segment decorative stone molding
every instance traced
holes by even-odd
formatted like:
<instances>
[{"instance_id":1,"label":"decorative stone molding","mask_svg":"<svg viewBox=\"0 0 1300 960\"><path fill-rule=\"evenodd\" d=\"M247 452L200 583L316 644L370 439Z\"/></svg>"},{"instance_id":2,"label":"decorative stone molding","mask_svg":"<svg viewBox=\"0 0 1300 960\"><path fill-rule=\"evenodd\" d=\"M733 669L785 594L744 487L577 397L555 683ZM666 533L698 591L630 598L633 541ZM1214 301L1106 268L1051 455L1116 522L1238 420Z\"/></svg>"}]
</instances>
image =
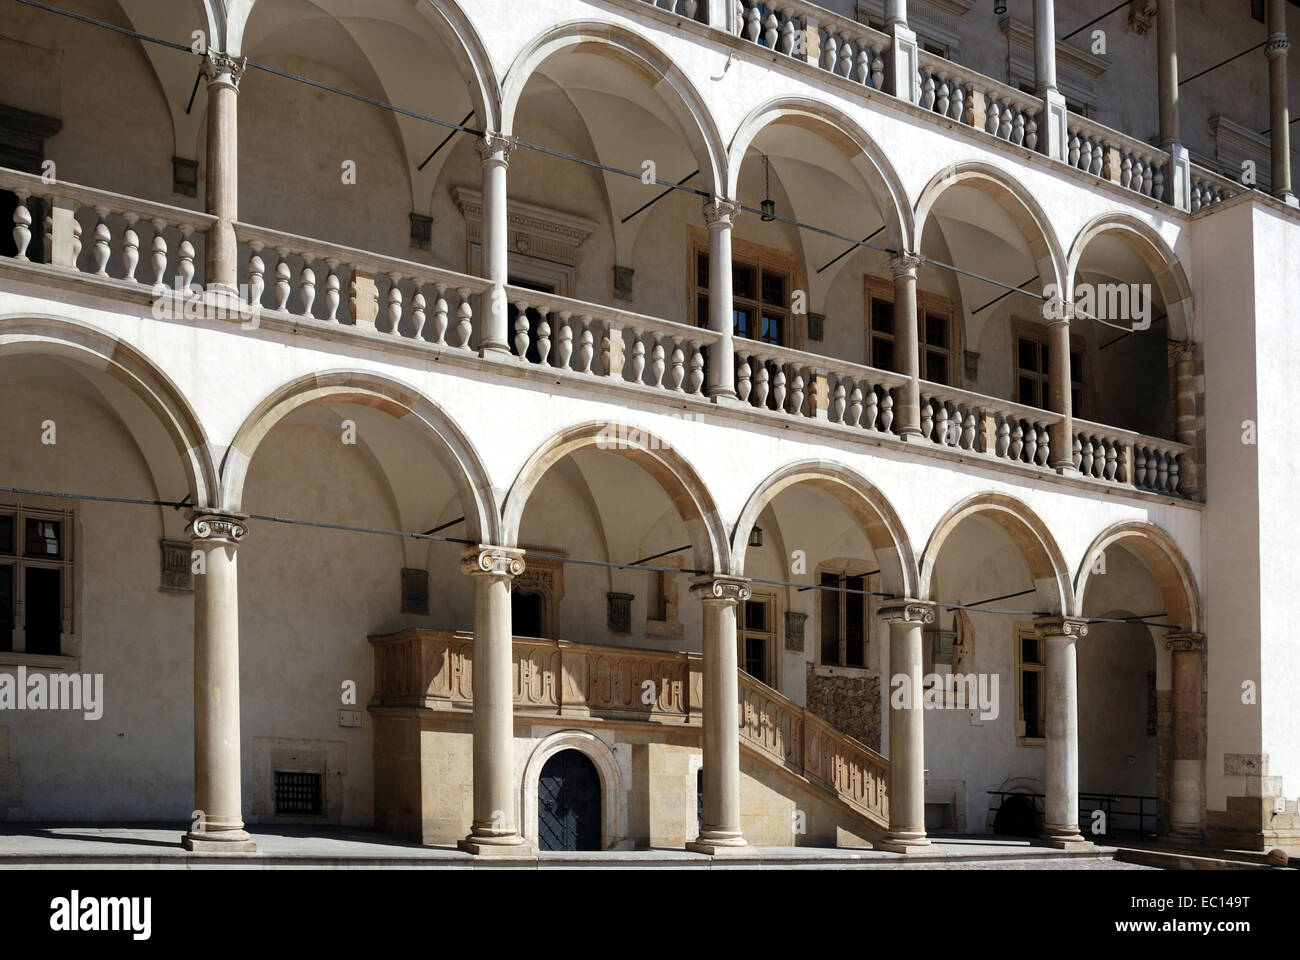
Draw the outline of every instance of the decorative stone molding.
<instances>
[{"instance_id":1,"label":"decorative stone molding","mask_svg":"<svg viewBox=\"0 0 1300 960\"><path fill-rule=\"evenodd\" d=\"M512 198L508 206L507 219L507 247L509 251L573 266L577 263L577 250L599 225L593 220L533 204L518 201ZM453 187L452 196L466 222L467 240L471 246L482 244L483 206L482 193L477 188Z\"/></svg>"},{"instance_id":2,"label":"decorative stone molding","mask_svg":"<svg viewBox=\"0 0 1300 960\"><path fill-rule=\"evenodd\" d=\"M715 227L725 227L730 228L734 226L735 220L740 211L740 204L718 197L713 197L704 201L703 208L703 216L706 224L711 230Z\"/></svg>"},{"instance_id":3,"label":"decorative stone molding","mask_svg":"<svg viewBox=\"0 0 1300 960\"><path fill-rule=\"evenodd\" d=\"M1083 619L1067 617L1049 617L1036 619L1033 625L1035 631L1042 639L1057 638L1080 639L1086 636L1088 632L1088 621Z\"/></svg>"},{"instance_id":4,"label":"decorative stone molding","mask_svg":"<svg viewBox=\"0 0 1300 960\"><path fill-rule=\"evenodd\" d=\"M535 746L522 771L520 787L521 833L526 838L536 841L539 806L538 784L545 763L554 755L565 750L575 750L586 756L597 770L601 789L601 850L626 849L628 799L627 786L631 781L631 748L628 744L608 743L594 732L580 729L560 730L548 736Z\"/></svg>"},{"instance_id":5,"label":"decorative stone molding","mask_svg":"<svg viewBox=\"0 0 1300 960\"><path fill-rule=\"evenodd\" d=\"M219 51L209 51L204 58L202 69L209 83L224 83L237 88L246 66L247 59L243 57L237 58Z\"/></svg>"},{"instance_id":6,"label":"decorative stone molding","mask_svg":"<svg viewBox=\"0 0 1300 960\"><path fill-rule=\"evenodd\" d=\"M922 258L919 254L908 252L901 252L890 257L889 263L892 274L895 278L902 276L915 276L922 262Z\"/></svg>"},{"instance_id":7,"label":"decorative stone molding","mask_svg":"<svg viewBox=\"0 0 1300 960\"><path fill-rule=\"evenodd\" d=\"M542 605L541 614L541 631L546 638L556 639L560 636L559 619L560 604L565 592L562 561L545 557L530 557L522 574L516 575L513 584L513 591L522 596L540 596ZM559 551L548 548L538 551L561 556Z\"/></svg>"},{"instance_id":8,"label":"decorative stone molding","mask_svg":"<svg viewBox=\"0 0 1300 960\"><path fill-rule=\"evenodd\" d=\"M227 545L237 546L247 534L246 516L195 512L191 514L192 537L195 542L223 543Z\"/></svg>"},{"instance_id":9,"label":"decorative stone molding","mask_svg":"<svg viewBox=\"0 0 1300 960\"><path fill-rule=\"evenodd\" d=\"M805 626L809 615L792 611L787 611L784 616L785 622L785 630L784 649L801 652L805 651Z\"/></svg>"},{"instance_id":10,"label":"decorative stone molding","mask_svg":"<svg viewBox=\"0 0 1300 960\"><path fill-rule=\"evenodd\" d=\"M899 599L895 600L883 600L876 613L880 619L888 623L904 623L931 624L935 622L935 609L933 605L927 602L913 599Z\"/></svg>"},{"instance_id":11,"label":"decorative stone molding","mask_svg":"<svg viewBox=\"0 0 1300 960\"><path fill-rule=\"evenodd\" d=\"M193 590L192 562L191 564L193 544L189 541L177 541L162 539L160 543L160 567L161 585L162 589L187 592Z\"/></svg>"},{"instance_id":12,"label":"decorative stone molding","mask_svg":"<svg viewBox=\"0 0 1300 960\"><path fill-rule=\"evenodd\" d=\"M1188 632L1166 634L1165 648L1175 653L1203 653L1206 648L1206 638L1204 634Z\"/></svg>"},{"instance_id":13,"label":"decorative stone molding","mask_svg":"<svg viewBox=\"0 0 1300 960\"><path fill-rule=\"evenodd\" d=\"M1210 169L1218 171L1231 180L1240 182L1244 162L1249 161L1255 165L1256 185L1266 192L1271 188L1271 143L1269 138L1222 115L1216 115L1208 119L1207 128L1214 141L1214 156L1210 158L1196 158Z\"/></svg>"},{"instance_id":14,"label":"decorative stone molding","mask_svg":"<svg viewBox=\"0 0 1300 960\"><path fill-rule=\"evenodd\" d=\"M481 575L519 577L525 572L526 567L521 550L487 545L480 545L463 552L461 560L461 572L471 576Z\"/></svg>"},{"instance_id":15,"label":"decorative stone molding","mask_svg":"<svg viewBox=\"0 0 1300 960\"><path fill-rule=\"evenodd\" d=\"M753 595L748 581L738 578L715 576L705 576L692 579L691 595L705 602L719 600L727 602L737 602L749 599Z\"/></svg>"}]
</instances>

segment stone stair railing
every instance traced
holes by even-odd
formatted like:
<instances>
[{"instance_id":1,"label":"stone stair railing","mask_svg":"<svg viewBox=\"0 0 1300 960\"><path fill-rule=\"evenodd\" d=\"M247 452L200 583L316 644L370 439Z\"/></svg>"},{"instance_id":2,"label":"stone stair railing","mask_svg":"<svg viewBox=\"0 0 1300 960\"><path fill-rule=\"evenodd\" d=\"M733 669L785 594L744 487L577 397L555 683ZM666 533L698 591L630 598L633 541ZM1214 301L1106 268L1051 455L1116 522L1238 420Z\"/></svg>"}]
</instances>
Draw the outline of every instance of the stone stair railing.
<instances>
[{"instance_id":1,"label":"stone stair railing","mask_svg":"<svg viewBox=\"0 0 1300 960\"><path fill-rule=\"evenodd\" d=\"M763 3L756 0L735 0L734 30L739 37L757 45L812 65L866 87L882 89L885 69L884 56L892 43L888 36L866 25L801 0L784 0L780 3Z\"/></svg>"},{"instance_id":2,"label":"stone stair railing","mask_svg":"<svg viewBox=\"0 0 1300 960\"><path fill-rule=\"evenodd\" d=\"M1043 102L1033 95L1025 93L937 56L921 51L918 55L920 90L919 106L941 116L983 131L1003 141L1037 151L1039 144L1039 123L1043 109Z\"/></svg>"},{"instance_id":3,"label":"stone stair railing","mask_svg":"<svg viewBox=\"0 0 1300 960\"><path fill-rule=\"evenodd\" d=\"M582 717L657 723L698 725L702 722L703 662L701 655L515 637L513 645L512 689L516 712L532 715ZM888 760L742 671L739 676L740 740L746 747L831 794L880 828L888 828ZM375 669L372 707L466 710L472 705L473 635L467 632L413 628L389 635L371 637Z\"/></svg>"},{"instance_id":4,"label":"stone stair railing","mask_svg":"<svg viewBox=\"0 0 1300 960\"><path fill-rule=\"evenodd\" d=\"M19 198L11 226L18 260L43 262L105 279L119 280L145 290L162 285L187 291L203 283L204 237L215 218L207 214L60 181L47 183L43 178L0 167L0 190L13 192ZM34 222L28 198L44 201L44 223Z\"/></svg>"},{"instance_id":5,"label":"stone stair railing","mask_svg":"<svg viewBox=\"0 0 1300 960\"><path fill-rule=\"evenodd\" d=\"M1071 166L1119 185L1140 195L1160 201L1170 200L1167 190L1168 153L1072 113L1067 120L1067 163Z\"/></svg>"}]
</instances>

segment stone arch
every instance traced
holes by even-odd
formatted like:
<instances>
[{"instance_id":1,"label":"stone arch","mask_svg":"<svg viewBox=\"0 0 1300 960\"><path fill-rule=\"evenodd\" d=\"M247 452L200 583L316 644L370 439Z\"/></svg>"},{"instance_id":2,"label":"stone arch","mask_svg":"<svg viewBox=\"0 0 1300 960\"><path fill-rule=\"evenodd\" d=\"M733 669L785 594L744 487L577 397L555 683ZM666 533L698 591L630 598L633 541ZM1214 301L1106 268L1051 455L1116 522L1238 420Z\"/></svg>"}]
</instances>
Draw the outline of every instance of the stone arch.
<instances>
[{"instance_id":1,"label":"stone arch","mask_svg":"<svg viewBox=\"0 0 1300 960\"><path fill-rule=\"evenodd\" d=\"M501 523L502 546L517 547L520 527L526 505L539 482L554 465L570 454L585 449L600 449L631 460L651 475L670 498L690 535L696 569L720 573L729 571L729 551L726 529L713 497L696 471L678 452L661 439L640 428L605 421L583 423L565 429L545 442L528 458L506 496ZM617 436L617 442L609 442L610 435Z\"/></svg>"},{"instance_id":2,"label":"stone arch","mask_svg":"<svg viewBox=\"0 0 1300 960\"><path fill-rule=\"evenodd\" d=\"M156 416L179 455L179 460L193 503L201 505L212 502L219 487L218 475L206 433L188 401L177 386L151 361L136 349L106 333L77 322L51 316L12 315L0 318L0 356L14 354L41 354L63 358L103 372L125 385Z\"/></svg>"},{"instance_id":3,"label":"stone arch","mask_svg":"<svg viewBox=\"0 0 1300 960\"><path fill-rule=\"evenodd\" d=\"M1190 284L1182 265L1174 252L1155 229L1137 217L1122 212L1098 216L1083 228L1073 242L1067 261L1066 289L1073 289L1080 263L1089 243L1101 235L1115 235L1124 241L1145 263L1154 277L1169 315L1169 329L1175 339L1192 340L1194 305Z\"/></svg>"},{"instance_id":4,"label":"stone arch","mask_svg":"<svg viewBox=\"0 0 1300 960\"><path fill-rule=\"evenodd\" d=\"M518 107L528 81L545 61L567 49L586 47L601 49L629 60L641 71L648 74L653 88L665 82L677 95L664 98L685 133L689 147L705 179L705 189L717 195L726 181L726 149L712 114L705 100L674 60L643 36L620 25L590 21L573 21L556 26L537 37L519 53L505 75L501 96L500 131L504 136L512 136Z\"/></svg>"},{"instance_id":5,"label":"stone arch","mask_svg":"<svg viewBox=\"0 0 1300 960\"><path fill-rule=\"evenodd\" d=\"M859 523L875 549L882 573L882 587L900 596L915 596L918 582L913 551L900 518L886 497L866 478L845 465L828 461L806 460L784 466L765 478L747 500L733 531L731 545L731 574L743 577L745 557L750 531L763 511L782 491L797 485L808 485L828 493L841 503Z\"/></svg>"},{"instance_id":6,"label":"stone arch","mask_svg":"<svg viewBox=\"0 0 1300 960\"><path fill-rule=\"evenodd\" d=\"M950 187L963 185L984 193L996 201L1016 223L1028 245L1044 285L1055 284L1057 290L1063 290L1066 260L1063 249L1046 213L1033 195L1008 172L992 164L979 161L962 161L946 168L935 175L923 190L915 208L914 223L916 249L920 248L927 219L936 202Z\"/></svg>"},{"instance_id":7,"label":"stone arch","mask_svg":"<svg viewBox=\"0 0 1300 960\"><path fill-rule=\"evenodd\" d=\"M599 775L601 786L601 850L612 849L627 837L626 778L613 749L593 733L578 729L566 729L550 734L534 747L526 762L520 786L521 816L519 822L522 835L534 841L538 839L536 826L539 812L538 781L548 759L565 750L576 750L591 760Z\"/></svg>"},{"instance_id":8,"label":"stone arch","mask_svg":"<svg viewBox=\"0 0 1300 960\"><path fill-rule=\"evenodd\" d=\"M1200 633L1204 628L1200 593L1190 566L1184 554L1170 535L1160 527L1146 521L1124 521L1108 527L1089 546L1075 579L1075 615L1082 616L1088 583L1098 559L1113 545L1123 544L1139 557L1151 572L1165 601L1167 618L1183 630Z\"/></svg>"},{"instance_id":9,"label":"stone arch","mask_svg":"<svg viewBox=\"0 0 1300 960\"><path fill-rule=\"evenodd\" d=\"M837 134L842 146L847 146L864 156L870 167L867 183L885 221L890 247L896 250L911 249L914 234L912 212L903 186L886 155L858 123L838 108L806 97L792 96L774 99L754 109L741 123L732 139L727 158L726 197L736 197L742 162L754 140L765 127L776 122L791 123L817 132Z\"/></svg>"},{"instance_id":10,"label":"stone arch","mask_svg":"<svg viewBox=\"0 0 1300 960\"><path fill-rule=\"evenodd\" d=\"M244 419L222 462L222 509L237 513L241 509L248 468L264 437L287 416L302 407L325 403L352 403L375 408L399 420L409 419L427 442L433 454L458 487L468 538L477 542L495 543L498 529L495 500L486 469L471 441L440 407L410 387L377 374L354 371L331 371L303 376L284 385L257 405Z\"/></svg>"},{"instance_id":11,"label":"stone arch","mask_svg":"<svg viewBox=\"0 0 1300 960\"><path fill-rule=\"evenodd\" d=\"M919 599L935 601L933 580L936 562L946 539L961 522L972 516L983 516L1001 527L1019 548L1028 566L1036 588L1039 601L1048 605L1045 613L1061 616L1075 609L1073 594L1068 568L1061 550L1044 522L1026 504L1014 497L998 493L984 493L971 496L954 505L936 525L925 548L920 566Z\"/></svg>"}]
</instances>

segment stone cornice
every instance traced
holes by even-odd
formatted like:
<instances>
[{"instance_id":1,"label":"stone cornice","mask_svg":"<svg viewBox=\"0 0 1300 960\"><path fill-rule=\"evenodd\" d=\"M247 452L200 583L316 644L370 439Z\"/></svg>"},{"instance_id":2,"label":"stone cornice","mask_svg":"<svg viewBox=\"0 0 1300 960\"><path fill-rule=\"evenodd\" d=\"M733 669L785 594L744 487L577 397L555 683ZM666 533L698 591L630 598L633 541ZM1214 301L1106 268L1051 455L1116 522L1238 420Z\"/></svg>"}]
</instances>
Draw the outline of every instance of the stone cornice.
<instances>
[{"instance_id":1,"label":"stone cornice","mask_svg":"<svg viewBox=\"0 0 1300 960\"><path fill-rule=\"evenodd\" d=\"M577 250L598 227L598 223L587 218L512 199L508 201L507 226L509 248L521 253L572 265L576 263ZM452 188L452 197L466 222L468 238L471 243L481 242L482 233L483 203L481 191L472 187L460 186Z\"/></svg>"}]
</instances>

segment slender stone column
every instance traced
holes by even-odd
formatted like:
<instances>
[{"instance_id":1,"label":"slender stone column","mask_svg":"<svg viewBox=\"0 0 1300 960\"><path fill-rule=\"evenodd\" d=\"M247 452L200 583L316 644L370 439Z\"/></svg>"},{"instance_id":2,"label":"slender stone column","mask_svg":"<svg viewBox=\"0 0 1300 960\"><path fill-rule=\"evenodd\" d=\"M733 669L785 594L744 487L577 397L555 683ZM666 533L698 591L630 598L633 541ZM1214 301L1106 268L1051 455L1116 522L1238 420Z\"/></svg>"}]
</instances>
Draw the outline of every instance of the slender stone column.
<instances>
[{"instance_id":1,"label":"slender stone column","mask_svg":"<svg viewBox=\"0 0 1300 960\"><path fill-rule=\"evenodd\" d=\"M490 132L476 145L483 167L483 210L482 249L484 278L493 283L493 288L483 299L479 344L480 356L489 352L509 353L508 300L504 287L508 280L508 236L507 169L515 141Z\"/></svg>"},{"instance_id":2,"label":"slender stone column","mask_svg":"<svg viewBox=\"0 0 1300 960\"><path fill-rule=\"evenodd\" d=\"M738 204L715 197L704 202L703 214L710 236L709 289L709 329L721 334L722 339L709 349L709 395L716 402L728 399L735 400L734 321L732 274L732 230L739 208Z\"/></svg>"},{"instance_id":3,"label":"slender stone column","mask_svg":"<svg viewBox=\"0 0 1300 960\"><path fill-rule=\"evenodd\" d=\"M520 855L528 849L519 829L514 793L514 715L512 685L513 644L510 596L513 579L524 572L525 566L520 550L481 545L463 553L460 567L474 582L473 703L473 820L470 835L459 843L460 848L477 855Z\"/></svg>"},{"instance_id":4,"label":"slender stone column","mask_svg":"<svg viewBox=\"0 0 1300 960\"><path fill-rule=\"evenodd\" d=\"M1160 146L1167 151L1171 144L1180 143L1178 104L1179 95L1178 77L1176 11L1176 0L1157 0L1157 36Z\"/></svg>"},{"instance_id":5,"label":"slender stone column","mask_svg":"<svg viewBox=\"0 0 1300 960\"><path fill-rule=\"evenodd\" d=\"M922 625L934 622L935 614L931 605L915 600L884 601L879 611L879 617L890 625L889 686L890 717L889 730L889 830L885 840L876 844L877 849L906 853L925 849L931 843L926 836L924 810L925 789Z\"/></svg>"},{"instance_id":6,"label":"slender stone column","mask_svg":"<svg viewBox=\"0 0 1300 960\"><path fill-rule=\"evenodd\" d=\"M699 837L686 847L693 851L713 855L734 852L746 846L741 826L740 801L739 685L736 617L738 604L752 595L747 581L731 577L707 576L693 580L691 593L703 603L704 684L703 705L703 815Z\"/></svg>"},{"instance_id":7,"label":"slender stone column","mask_svg":"<svg viewBox=\"0 0 1300 960\"><path fill-rule=\"evenodd\" d=\"M1172 653L1172 692L1173 734L1172 799L1170 810L1171 839L1188 844L1198 844L1204 841L1204 757L1201 730L1203 703L1203 679L1205 648L1205 636L1184 631L1167 635L1165 645Z\"/></svg>"},{"instance_id":8,"label":"slender stone column","mask_svg":"<svg viewBox=\"0 0 1300 960\"><path fill-rule=\"evenodd\" d=\"M1045 806L1044 842L1050 846L1072 849L1091 845L1080 833L1078 821L1078 709L1076 640L1087 635L1087 621L1065 617L1054 617L1037 620L1034 628L1046 645L1045 705L1046 709Z\"/></svg>"},{"instance_id":9,"label":"slender stone column","mask_svg":"<svg viewBox=\"0 0 1300 960\"><path fill-rule=\"evenodd\" d=\"M892 42L886 56L887 79L886 84L887 91L899 98L916 104L920 98L918 67L918 45L915 33L909 26L907 20L906 0L886 0L885 7L886 22L884 32L890 36Z\"/></svg>"},{"instance_id":10,"label":"slender stone column","mask_svg":"<svg viewBox=\"0 0 1300 960\"><path fill-rule=\"evenodd\" d=\"M1055 17L1053 0L1034 0L1034 24L1036 91L1045 104L1044 122L1039 148L1044 154L1066 160L1068 139L1068 112L1064 96L1058 91L1057 82Z\"/></svg>"},{"instance_id":11,"label":"slender stone column","mask_svg":"<svg viewBox=\"0 0 1300 960\"><path fill-rule=\"evenodd\" d=\"M1061 420L1049 429L1051 456L1049 465L1062 474L1076 472L1073 457L1072 373L1069 319L1073 304L1055 301L1056 308L1048 322L1049 344L1049 409L1060 416Z\"/></svg>"},{"instance_id":12,"label":"slender stone column","mask_svg":"<svg viewBox=\"0 0 1300 960\"><path fill-rule=\"evenodd\" d=\"M206 211L218 219L206 236L205 273L208 288L234 292L238 286L238 256L234 225L238 218L238 86L246 61L212 50L204 59L203 69L208 81L206 200Z\"/></svg>"},{"instance_id":13,"label":"slender stone column","mask_svg":"<svg viewBox=\"0 0 1300 960\"><path fill-rule=\"evenodd\" d=\"M1272 175L1271 182L1274 195L1292 205L1297 202L1292 190L1290 151L1290 123L1288 99L1288 57L1289 45L1286 26L1285 0L1269 0L1267 10L1269 40L1265 48L1269 66L1269 84L1272 158Z\"/></svg>"},{"instance_id":14,"label":"slender stone column","mask_svg":"<svg viewBox=\"0 0 1300 960\"><path fill-rule=\"evenodd\" d=\"M1204 418L1197 413L1198 399L1203 393L1203 378L1197 376L1196 371L1200 355L1200 345L1191 341L1169 341L1168 350L1173 369L1175 435L1178 440L1194 448L1180 460L1180 488L1183 494L1197 500L1203 497Z\"/></svg>"},{"instance_id":15,"label":"slender stone column","mask_svg":"<svg viewBox=\"0 0 1300 960\"><path fill-rule=\"evenodd\" d=\"M192 515L192 541L203 562L194 576L195 619L194 690L195 779L195 811L190 831L181 839L184 848L198 852L254 851L256 847L245 830L241 814L241 768L237 548L247 532L243 517L197 512Z\"/></svg>"},{"instance_id":16,"label":"slender stone column","mask_svg":"<svg viewBox=\"0 0 1300 960\"><path fill-rule=\"evenodd\" d=\"M897 389L894 412L895 432L904 439L921 436L920 389L919 322L917 308L917 272L921 259L917 254L903 253L891 258L890 263L894 278L894 313L896 365L897 372L909 378L908 382Z\"/></svg>"}]
</instances>

